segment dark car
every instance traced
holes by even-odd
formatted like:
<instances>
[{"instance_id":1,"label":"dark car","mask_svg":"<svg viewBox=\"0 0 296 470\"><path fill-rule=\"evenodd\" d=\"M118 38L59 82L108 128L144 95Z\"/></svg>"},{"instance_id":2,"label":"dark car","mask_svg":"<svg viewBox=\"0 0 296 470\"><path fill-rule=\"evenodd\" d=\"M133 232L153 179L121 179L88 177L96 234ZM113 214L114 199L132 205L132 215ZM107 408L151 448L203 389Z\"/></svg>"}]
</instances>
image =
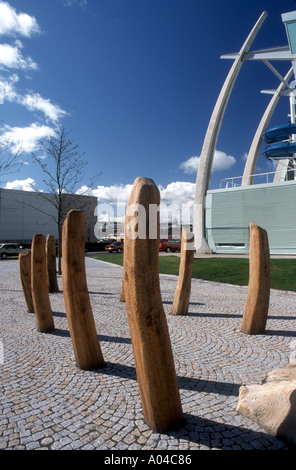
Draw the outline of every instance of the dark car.
<instances>
[{"instance_id":1,"label":"dark car","mask_svg":"<svg viewBox=\"0 0 296 470\"><path fill-rule=\"evenodd\" d=\"M5 243L0 245L0 255L1 259L5 259L10 256L18 256L19 253L25 251L30 251L30 249L27 249L23 247L19 244L11 243Z\"/></svg>"},{"instance_id":2,"label":"dark car","mask_svg":"<svg viewBox=\"0 0 296 470\"><path fill-rule=\"evenodd\" d=\"M105 247L105 251L107 251L111 253L114 252L119 252L117 253L123 252L123 242L114 242Z\"/></svg>"},{"instance_id":3,"label":"dark car","mask_svg":"<svg viewBox=\"0 0 296 470\"><path fill-rule=\"evenodd\" d=\"M160 239L159 244L159 251L172 252L180 251L181 247L181 240L179 239L175 239L169 238L171 239Z\"/></svg>"}]
</instances>

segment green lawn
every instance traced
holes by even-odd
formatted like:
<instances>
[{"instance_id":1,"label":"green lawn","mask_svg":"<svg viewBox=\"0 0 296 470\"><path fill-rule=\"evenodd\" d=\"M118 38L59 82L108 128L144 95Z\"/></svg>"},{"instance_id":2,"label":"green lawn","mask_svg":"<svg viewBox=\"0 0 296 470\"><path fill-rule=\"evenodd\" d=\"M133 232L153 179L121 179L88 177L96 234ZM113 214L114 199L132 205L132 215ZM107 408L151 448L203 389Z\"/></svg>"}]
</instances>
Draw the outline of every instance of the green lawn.
<instances>
[{"instance_id":1,"label":"green lawn","mask_svg":"<svg viewBox=\"0 0 296 470\"><path fill-rule=\"evenodd\" d=\"M207 259L203 258L194 260L193 272L192 277L200 279L239 285L248 285L249 273L249 260L246 258L211 258ZM296 291L296 260L292 259L271 259L271 273L270 278L271 284L271 288L285 290ZM172 255L170 256L159 256L159 272L163 274L171 274L178 275L180 257ZM112 254L106 255L96 255L95 258L101 260L117 264L122 266L123 262L123 255Z\"/></svg>"}]
</instances>

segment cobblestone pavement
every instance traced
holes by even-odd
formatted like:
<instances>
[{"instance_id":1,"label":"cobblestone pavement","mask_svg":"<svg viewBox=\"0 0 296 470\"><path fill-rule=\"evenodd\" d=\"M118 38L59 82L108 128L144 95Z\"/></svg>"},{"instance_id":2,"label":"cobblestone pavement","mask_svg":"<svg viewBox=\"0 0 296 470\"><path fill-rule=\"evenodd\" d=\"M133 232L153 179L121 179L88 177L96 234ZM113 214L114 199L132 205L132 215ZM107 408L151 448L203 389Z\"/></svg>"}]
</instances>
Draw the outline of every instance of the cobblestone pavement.
<instances>
[{"instance_id":1,"label":"cobblestone pavement","mask_svg":"<svg viewBox=\"0 0 296 470\"><path fill-rule=\"evenodd\" d=\"M22 449L143 450L247 450L281 450L286 448L282 442L236 412L239 388L243 384L260 383L269 371L287 365L291 352L290 343L295 337L296 293L272 291L266 334L255 336L244 335L239 331L247 292L247 288L192 279L192 290L189 315L176 317L169 314L173 299L177 280L176 276L160 275L164 307L166 312L180 390L182 405L186 420L182 428L166 434L154 433L146 424L143 418L137 383L131 342L124 304L119 301L122 273L122 268L108 263L86 258L88 287L100 343L107 367L101 370L83 371L76 367L72 345L66 320L61 277L59 281L61 292L50 295L56 330L51 334L37 333L34 315L27 312L19 277L17 260L0 261L1 314L0 319L0 360L1 388L0 411L0 449Z\"/></svg>"}]
</instances>

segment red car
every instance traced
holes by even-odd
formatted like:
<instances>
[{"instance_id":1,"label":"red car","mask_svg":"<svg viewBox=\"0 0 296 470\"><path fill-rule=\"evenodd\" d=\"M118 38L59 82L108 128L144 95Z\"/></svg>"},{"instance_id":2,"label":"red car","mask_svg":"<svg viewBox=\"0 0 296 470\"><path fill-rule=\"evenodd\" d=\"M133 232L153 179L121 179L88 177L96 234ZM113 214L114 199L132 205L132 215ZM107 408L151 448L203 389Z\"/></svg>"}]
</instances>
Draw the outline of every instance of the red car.
<instances>
[{"instance_id":1,"label":"red car","mask_svg":"<svg viewBox=\"0 0 296 470\"><path fill-rule=\"evenodd\" d=\"M181 247L181 240L179 239L160 239L159 244L159 251L163 251L170 252L180 251Z\"/></svg>"},{"instance_id":2,"label":"red car","mask_svg":"<svg viewBox=\"0 0 296 470\"><path fill-rule=\"evenodd\" d=\"M114 242L111 244L106 246L105 249L107 251L111 253L114 252L119 252L117 253L123 252L123 242Z\"/></svg>"}]
</instances>

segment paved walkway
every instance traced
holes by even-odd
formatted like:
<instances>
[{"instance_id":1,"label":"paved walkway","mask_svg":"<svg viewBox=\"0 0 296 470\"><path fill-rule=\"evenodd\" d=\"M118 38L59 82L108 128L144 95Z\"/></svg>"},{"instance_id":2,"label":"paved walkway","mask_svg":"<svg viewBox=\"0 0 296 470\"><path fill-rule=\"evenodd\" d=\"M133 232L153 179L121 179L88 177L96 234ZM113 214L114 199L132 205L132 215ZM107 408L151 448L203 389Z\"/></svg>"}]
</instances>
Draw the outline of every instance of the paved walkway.
<instances>
[{"instance_id":1,"label":"paved walkway","mask_svg":"<svg viewBox=\"0 0 296 470\"><path fill-rule=\"evenodd\" d=\"M266 334L257 336L243 335L240 329L247 288L193 279L190 312L187 316L177 317L169 315L176 285L177 276L160 275L163 300L170 332L183 409L186 419L185 425L177 431L166 434L154 433L144 422L138 390L131 342L124 304L119 302L122 268L107 263L86 258L88 285L94 316L102 350L107 366L104 370L82 371L76 367L66 317L62 292L50 295L56 330L52 334L37 333L34 315L27 313L19 277L17 260L0 261L1 314L0 319L0 354L1 393L0 404L0 449L39 449L156 450L254 450L258 449L275 450L285 449L284 444L251 421L236 413L239 389L242 384L260 383L269 371L287 365L291 351L290 344L296 334L296 293L272 291Z\"/></svg>"}]
</instances>

